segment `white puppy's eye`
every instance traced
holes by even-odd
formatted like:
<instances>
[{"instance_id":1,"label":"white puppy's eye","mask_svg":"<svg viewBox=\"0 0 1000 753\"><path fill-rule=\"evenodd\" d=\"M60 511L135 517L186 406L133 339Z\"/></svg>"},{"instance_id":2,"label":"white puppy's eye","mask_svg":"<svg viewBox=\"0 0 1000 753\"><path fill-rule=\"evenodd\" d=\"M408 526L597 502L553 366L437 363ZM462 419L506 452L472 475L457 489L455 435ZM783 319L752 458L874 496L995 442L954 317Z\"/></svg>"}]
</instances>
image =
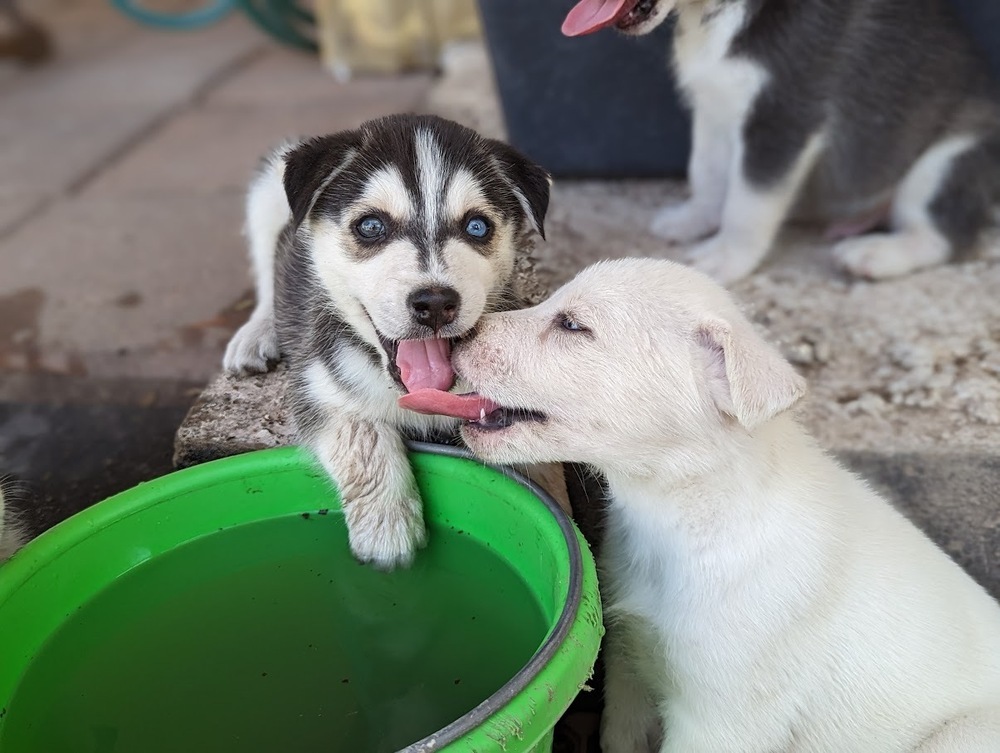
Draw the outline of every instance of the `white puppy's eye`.
<instances>
[{"instance_id":1,"label":"white puppy's eye","mask_svg":"<svg viewBox=\"0 0 1000 753\"><path fill-rule=\"evenodd\" d=\"M479 216L475 216L468 219L465 226L465 232L474 239L481 240L487 238L491 231L491 224L483 217Z\"/></svg>"},{"instance_id":2,"label":"white puppy's eye","mask_svg":"<svg viewBox=\"0 0 1000 753\"><path fill-rule=\"evenodd\" d=\"M583 325L571 315L567 313L562 313L557 316L557 322L560 327L568 332L581 333L590 333L590 329Z\"/></svg>"},{"instance_id":3,"label":"white puppy's eye","mask_svg":"<svg viewBox=\"0 0 1000 753\"><path fill-rule=\"evenodd\" d=\"M375 240L383 237L386 233L385 223L379 217L372 215L364 217L357 222L355 226L355 232L362 238L368 240Z\"/></svg>"}]
</instances>

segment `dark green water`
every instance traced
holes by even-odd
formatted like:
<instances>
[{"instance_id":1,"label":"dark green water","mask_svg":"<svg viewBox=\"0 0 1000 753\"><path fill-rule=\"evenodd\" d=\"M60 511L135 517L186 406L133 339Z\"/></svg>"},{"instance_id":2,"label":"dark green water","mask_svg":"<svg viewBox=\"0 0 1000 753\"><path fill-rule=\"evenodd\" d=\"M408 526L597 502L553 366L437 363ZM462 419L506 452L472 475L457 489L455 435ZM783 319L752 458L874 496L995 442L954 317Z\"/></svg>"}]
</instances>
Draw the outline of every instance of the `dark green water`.
<instances>
[{"instance_id":1,"label":"dark green water","mask_svg":"<svg viewBox=\"0 0 1000 753\"><path fill-rule=\"evenodd\" d=\"M74 614L42 650L8 708L0 744L1 753L190 753L271 752L377 753L397 750L447 725L494 692L526 663L545 637L547 622L528 588L504 562L461 533L435 529L433 543L411 570L387 575L356 564L349 555L342 520L332 515L278 519L244 526L201 539L131 571Z\"/></svg>"}]
</instances>

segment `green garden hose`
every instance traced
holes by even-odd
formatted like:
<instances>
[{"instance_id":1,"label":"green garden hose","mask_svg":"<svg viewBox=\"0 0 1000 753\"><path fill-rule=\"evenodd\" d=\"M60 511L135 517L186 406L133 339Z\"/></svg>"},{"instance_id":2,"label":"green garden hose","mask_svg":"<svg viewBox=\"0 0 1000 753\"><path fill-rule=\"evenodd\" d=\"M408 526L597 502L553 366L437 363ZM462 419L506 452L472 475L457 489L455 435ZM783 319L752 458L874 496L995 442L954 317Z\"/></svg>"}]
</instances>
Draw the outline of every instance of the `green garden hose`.
<instances>
[{"instance_id":1,"label":"green garden hose","mask_svg":"<svg viewBox=\"0 0 1000 753\"><path fill-rule=\"evenodd\" d=\"M318 52L315 29L316 25L315 17L307 4L308 0L210 0L203 6L187 12L169 12L152 10L139 0L111 0L112 6L125 15L143 24L157 28L182 31L200 28L219 21L235 8L239 8L262 30L283 44L292 47L312 52Z\"/></svg>"},{"instance_id":2,"label":"green garden hose","mask_svg":"<svg viewBox=\"0 0 1000 753\"><path fill-rule=\"evenodd\" d=\"M315 16L302 0L235 0L236 5L258 26L277 40L289 46L316 53L319 49L315 31L316 23Z\"/></svg>"}]
</instances>

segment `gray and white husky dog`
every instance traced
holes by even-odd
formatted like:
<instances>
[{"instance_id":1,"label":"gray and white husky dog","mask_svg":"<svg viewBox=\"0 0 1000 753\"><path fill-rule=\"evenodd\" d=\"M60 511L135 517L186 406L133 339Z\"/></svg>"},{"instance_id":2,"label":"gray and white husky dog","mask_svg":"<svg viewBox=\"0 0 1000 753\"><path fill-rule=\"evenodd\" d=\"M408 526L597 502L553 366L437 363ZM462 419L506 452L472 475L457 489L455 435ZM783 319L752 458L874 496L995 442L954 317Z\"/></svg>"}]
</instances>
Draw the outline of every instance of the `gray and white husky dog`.
<instances>
[{"instance_id":1,"label":"gray and white husky dog","mask_svg":"<svg viewBox=\"0 0 1000 753\"><path fill-rule=\"evenodd\" d=\"M510 147L450 121L431 116L398 115L368 122L347 132L286 144L268 156L248 192L246 232L256 281L257 305L247 323L231 338L223 363L233 373L262 372L280 356L286 356L291 374L291 403L299 434L339 486L352 551L358 559L385 568L407 565L426 537L422 508L404 447L403 434L416 437L457 436L457 420L415 414L396 405L401 396L424 389L452 389L456 379L450 363L451 342L470 333L485 312L521 307L512 283L517 257L529 250L534 232L542 236L550 189L550 175Z\"/></svg>"},{"instance_id":2,"label":"gray and white husky dog","mask_svg":"<svg viewBox=\"0 0 1000 753\"><path fill-rule=\"evenodd\" d=\"M673 57L676 79L693 112L693 147L689 167L691 199L662 211L654 220L652 231L673 242L692 245L688 261L725 284L740 279L760 266L784 221L792 216L830 220L835 258L851 274L874 279L887 278L941 263L973 246L1000 193L1000 104L986 70L944 0L582 0L570 11L562 30L572 37L612 25L626 34L642 35L676 15ZM882 225L885 232L868 233Z\"/></svg>"}]
</instances>

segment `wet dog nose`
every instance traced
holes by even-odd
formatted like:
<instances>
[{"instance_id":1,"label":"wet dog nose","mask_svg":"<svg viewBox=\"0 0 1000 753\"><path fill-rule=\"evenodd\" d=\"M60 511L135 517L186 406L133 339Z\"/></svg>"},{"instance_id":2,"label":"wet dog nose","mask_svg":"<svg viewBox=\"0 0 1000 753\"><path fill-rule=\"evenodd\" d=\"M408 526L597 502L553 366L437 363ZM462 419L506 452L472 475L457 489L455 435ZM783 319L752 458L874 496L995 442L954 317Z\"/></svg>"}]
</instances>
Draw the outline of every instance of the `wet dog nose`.
<instances>
[{"instance_id":1,"label":"wet dog nose","mask_svg":"<svg viewBox=\"0 0 1000 753\"><path fill-rule=\"evenodd\" d=\"M431 286L413 291L408 298L408 303L413 319L419 324L429 327L436 333L443 327L453 322L457 316L460 303L460 297L457 291L450 287L436 286Z\"/></svg>"}]
</instances>

